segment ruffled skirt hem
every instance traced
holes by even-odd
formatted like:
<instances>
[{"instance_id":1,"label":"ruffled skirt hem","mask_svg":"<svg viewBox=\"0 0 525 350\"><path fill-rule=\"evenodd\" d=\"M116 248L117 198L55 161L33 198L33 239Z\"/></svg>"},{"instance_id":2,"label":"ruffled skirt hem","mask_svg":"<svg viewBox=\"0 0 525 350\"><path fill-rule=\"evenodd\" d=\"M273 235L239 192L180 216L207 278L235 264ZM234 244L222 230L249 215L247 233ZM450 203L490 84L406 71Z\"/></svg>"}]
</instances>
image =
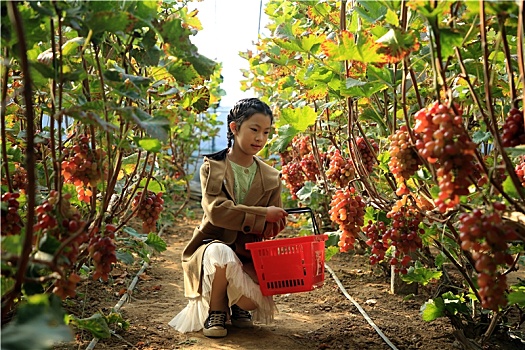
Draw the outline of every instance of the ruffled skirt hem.
<instances>
[{"instance_id":1,"label":"ruffled skirt hem","mask_svg":"<svg viewBox=\"0 0 525 350\"><path fill-rule=\"evenodd\" d=\"M203 259L202 292L199 297L189 299L187 306L174 317L168 324L181 333L193 332L201 330L208 315L212 282L214 278L216 270L216 265L222 268L226 267L226 277L228 282L227 293L230 307L236 303L242 296L249 298L257 305L257 309L252 311L252 316L254 321L270 324L272 322L277 309L271 296L263 296L258 285L252 280L248 274L243 271L241 262L231 248L224 244L220 243L212 243L206 249Z\"/></svg>"}]
</instances>

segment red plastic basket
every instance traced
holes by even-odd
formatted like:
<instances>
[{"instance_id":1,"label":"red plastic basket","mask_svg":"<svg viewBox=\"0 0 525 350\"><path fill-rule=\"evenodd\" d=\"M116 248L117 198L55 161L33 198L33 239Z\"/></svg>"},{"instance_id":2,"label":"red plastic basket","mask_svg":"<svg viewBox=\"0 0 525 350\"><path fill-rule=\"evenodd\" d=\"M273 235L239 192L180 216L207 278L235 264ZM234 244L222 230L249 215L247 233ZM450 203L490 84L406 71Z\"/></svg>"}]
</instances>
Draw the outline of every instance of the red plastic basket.
<instances>
[{"instance_id":1,"label":"red plastic basket","mask_svg":"<svg viewBox=\"0 0 525 350\"><path fill-rule=\"evenodd\" d=\"M264 296L310 291L324 284L325 241L329 238L323 234L317 234L311 236L277 239L259 242L247 243L245 248L250 250L262 293ZM289 208L288 212L304 212L310 208L300 208L301 211ZM313 219L314 229L318 231Z\"/></svg>"}]
</instances>

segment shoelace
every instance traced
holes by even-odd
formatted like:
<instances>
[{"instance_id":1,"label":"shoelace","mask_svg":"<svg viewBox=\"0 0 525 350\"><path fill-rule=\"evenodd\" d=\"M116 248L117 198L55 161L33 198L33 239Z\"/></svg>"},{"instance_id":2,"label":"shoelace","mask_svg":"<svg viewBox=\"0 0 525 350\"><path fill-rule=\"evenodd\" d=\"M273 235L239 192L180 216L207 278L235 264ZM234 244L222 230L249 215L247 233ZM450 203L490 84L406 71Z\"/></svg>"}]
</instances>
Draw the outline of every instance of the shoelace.
<instances>
[{"instance_id":1,"label":"shoelace","mask_svg":"<svg viewBox=\"0 0 525 350\"><path fill-rule=\"evenodd\" d=\"M232 308L232 318L239 319L243 319L241 318L247 319L251 319L251 315L250 312L243 309L235 305Z\"/></svg>"},{"instance_id":2,"label":"shoelace","mask_svg":"<svg viewBox=\"0 0 525 350\"><path fill-rule=\"evenodd\" d=\"M225 313L217 312L211 312L209 315L208 319L208 323L210 327L216 326L218 325L220 326L224 326L226 315Z\"/></svg>"}]
</instances>

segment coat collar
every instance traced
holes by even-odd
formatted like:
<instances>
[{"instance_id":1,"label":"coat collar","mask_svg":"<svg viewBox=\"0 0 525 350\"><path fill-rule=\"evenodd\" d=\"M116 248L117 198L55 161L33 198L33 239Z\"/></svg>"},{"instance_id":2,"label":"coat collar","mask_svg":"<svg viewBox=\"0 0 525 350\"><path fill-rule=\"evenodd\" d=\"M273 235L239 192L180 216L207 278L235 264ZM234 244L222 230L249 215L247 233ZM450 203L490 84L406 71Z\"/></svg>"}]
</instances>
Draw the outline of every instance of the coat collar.
<instances>
[{"instance_id":1,"label":"coat collar","mask_svg":"<svg viewBox=\"0 0 525 350\"><path fill-rule=\"evenodd\" d=\"M225 149L218 152L210 154L204 156L209 163L210 167L208 182L212 181L216 179L219 180L213 185L209 183L211 192L219 193L223 181L225 182L227 188L233 193L233 182L234 176L227 157L228 149ZM262 186L262 191L267 191L273 189L279 185L280 180L279 171L268 165L258 157L254 157L254 161L257 162L259 170L258 175L254 179L253 186Z\"/></svg>"}]
</instances>

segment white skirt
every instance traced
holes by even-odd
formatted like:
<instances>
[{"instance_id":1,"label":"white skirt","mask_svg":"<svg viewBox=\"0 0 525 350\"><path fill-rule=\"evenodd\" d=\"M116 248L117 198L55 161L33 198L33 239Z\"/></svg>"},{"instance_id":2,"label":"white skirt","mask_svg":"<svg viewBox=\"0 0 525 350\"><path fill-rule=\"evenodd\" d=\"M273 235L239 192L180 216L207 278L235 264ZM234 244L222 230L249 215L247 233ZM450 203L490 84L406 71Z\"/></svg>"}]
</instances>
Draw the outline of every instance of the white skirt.
<instances>
[{"instance_id":1,"label":"white skirt","mask_svg":"<svg viewBox=\"0 0 525 350\"><path fill-rule=\"evenodd\" d=\"M206 249L203 258L202 293L199 297L189 299L187 306L171 320L168 324L181 333L200 331L203 327L204 323L208 316L212 282L214 278L216 270L216 266L223 268L226 266L226 277L228 282L227 293L230 308L234 304L243 296L249 298L257 305L257 309L252 311L252 317L254 321L263 322L267 324L272 322L277 309L271 296L263 296L258 285L242 270L242 263L232 249L226 245L221 243L212 243Z\"/></svg>"}]
</instances>

